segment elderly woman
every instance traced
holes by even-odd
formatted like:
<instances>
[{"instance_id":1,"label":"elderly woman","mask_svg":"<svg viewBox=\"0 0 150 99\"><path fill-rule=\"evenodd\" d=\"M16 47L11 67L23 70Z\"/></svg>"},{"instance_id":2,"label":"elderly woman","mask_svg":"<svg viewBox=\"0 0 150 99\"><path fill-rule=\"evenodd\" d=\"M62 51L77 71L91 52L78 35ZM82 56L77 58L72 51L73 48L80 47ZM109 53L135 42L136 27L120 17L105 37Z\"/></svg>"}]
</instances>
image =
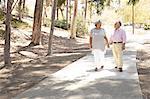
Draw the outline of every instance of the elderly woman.
<instances>
[{"instance_id":1,"label":"elderly woman","mask_svg":"<svg viewBox=\"0 0 150 99\"><path fill-rule=\"evenodd\" d=\"M91 47L94 55L95 70L96 71L98 71L98 69L100 66L102 70L104 66L104 58L105 46L105 42L106 40L106 44L109 49L109 45L108 40L105 33L105 30L102 28L101 27L102 24L100 20L96 22L95 23L95 28L92 29L90 33L90 49Z\"/></svg>"}]
</instances>

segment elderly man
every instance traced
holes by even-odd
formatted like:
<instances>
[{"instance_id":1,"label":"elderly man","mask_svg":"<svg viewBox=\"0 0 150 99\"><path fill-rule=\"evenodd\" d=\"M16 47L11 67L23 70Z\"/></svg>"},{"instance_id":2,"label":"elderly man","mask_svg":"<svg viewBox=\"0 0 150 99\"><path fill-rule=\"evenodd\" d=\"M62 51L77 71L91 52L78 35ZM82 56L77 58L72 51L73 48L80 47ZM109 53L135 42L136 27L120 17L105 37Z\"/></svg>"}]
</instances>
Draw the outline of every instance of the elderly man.
<instances>
[{"instance_id":1,"label":"elderly man","mask_svg":"<svg viewBox=\"0 0 150 99\"><path fill-rule=\"evenodd\" d=\"M126 38L126 34L124 30L120 28L121 26L121 22L119 21L115 23L114 26L115 29L113 34L111 35L110 40L110 44L112 44L112 50L116 65L116 67L114 67L120 71L118 72L122 72L123 71L122 66L123 68L123 58L122 60L123 51L125 48Z\"/></svg>"},{"instance_id":2,"label":"elderly man","mask_svg":"<svg viewBox=\"0 0 150 99\"><path fill-rule=\"evenodd\" d=\"M105 42L104 42L105 40L108 48L109 46L109 44L106 36L105 31L101 26L102 24L100 20L96 22L95 23L95 28L92 29L90 33L90 49L91 47L94 55L94 60L95 64L96 68L95 66L95 71L98 71L98 68L101 66L102 69L104 66L104 60L105 62L104 57L105 46Z\"/></svg>"}]
</instances>

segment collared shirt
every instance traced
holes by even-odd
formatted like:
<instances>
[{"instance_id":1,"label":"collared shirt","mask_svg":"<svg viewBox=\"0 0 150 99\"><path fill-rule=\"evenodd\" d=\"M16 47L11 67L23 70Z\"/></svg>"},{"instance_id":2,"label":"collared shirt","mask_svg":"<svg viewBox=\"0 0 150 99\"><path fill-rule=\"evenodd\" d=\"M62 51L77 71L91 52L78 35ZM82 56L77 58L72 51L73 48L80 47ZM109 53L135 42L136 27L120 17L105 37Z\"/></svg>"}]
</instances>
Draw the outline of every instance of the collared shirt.
<instances>
[{"instance_id":1,"label":"collared shirt","mask_svg":"<svg viewBox=\"0 0 150 99\"><path fill-rule=\"evenodd\" d=\"M110 39L110 43L117 42L121 42L126 43L126 34L124 30L120 28L116 30L113 31L115 32L111 35Z\"/></svg>"}]
</instances>

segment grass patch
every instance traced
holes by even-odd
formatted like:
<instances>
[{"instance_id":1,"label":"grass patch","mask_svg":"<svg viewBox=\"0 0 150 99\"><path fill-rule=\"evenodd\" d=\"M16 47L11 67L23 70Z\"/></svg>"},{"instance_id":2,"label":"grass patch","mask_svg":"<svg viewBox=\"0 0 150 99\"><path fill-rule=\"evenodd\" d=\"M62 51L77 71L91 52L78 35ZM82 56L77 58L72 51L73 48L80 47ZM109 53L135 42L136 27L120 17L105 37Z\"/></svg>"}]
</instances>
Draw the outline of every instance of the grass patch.
<instances>
[{"instance_id":1,"label":"grass patch","mask_svg":"<svg viewBox=\"0 0 150 99\"><path fill-rule=\"evenodd\" d=\"M0 11L0 21L4 21L5 17L4 18L5 15L3 11L2 10L1 8Z\"/></svg>"},{"instance_id":2,"label":"grass patch","mask_svg":"<svg viewBox=\"0 0 150 99\"><path fill-rule=\"evenodd\" d=\"M4 37L5 31L2 29L0 29L0 39L4 39Z\"/></svg>"},{"instance_id":3,"label":"grass patch","mask_svg":"<svg viewBox=\"0 0 150 99\"><path fill-rule=\"evenodd\" d=\"M21 28L22 29L30 27L28 24L28 23L21 21L17 19L13 18L11 23L13 28Z\"/></svg>"}]
</instances>

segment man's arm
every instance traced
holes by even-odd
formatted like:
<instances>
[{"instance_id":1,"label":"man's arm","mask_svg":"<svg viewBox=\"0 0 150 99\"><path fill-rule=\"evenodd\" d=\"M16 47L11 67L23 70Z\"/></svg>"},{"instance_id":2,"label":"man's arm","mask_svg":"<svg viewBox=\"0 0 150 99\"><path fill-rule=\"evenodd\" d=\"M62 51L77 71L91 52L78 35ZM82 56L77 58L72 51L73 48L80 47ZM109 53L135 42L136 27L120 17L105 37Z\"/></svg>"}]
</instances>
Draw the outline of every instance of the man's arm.
<instances>
[{"instance_id":1,"label":"man's arm","mask_svg":"<svg viewBox=\"0 0 150 99\"><path fill-rule=\"evenodd\" d=\"M123 29L122 35L123 43L122 49L125 50L126 38L126 33Z\"/></svg>"}]
</instances>

